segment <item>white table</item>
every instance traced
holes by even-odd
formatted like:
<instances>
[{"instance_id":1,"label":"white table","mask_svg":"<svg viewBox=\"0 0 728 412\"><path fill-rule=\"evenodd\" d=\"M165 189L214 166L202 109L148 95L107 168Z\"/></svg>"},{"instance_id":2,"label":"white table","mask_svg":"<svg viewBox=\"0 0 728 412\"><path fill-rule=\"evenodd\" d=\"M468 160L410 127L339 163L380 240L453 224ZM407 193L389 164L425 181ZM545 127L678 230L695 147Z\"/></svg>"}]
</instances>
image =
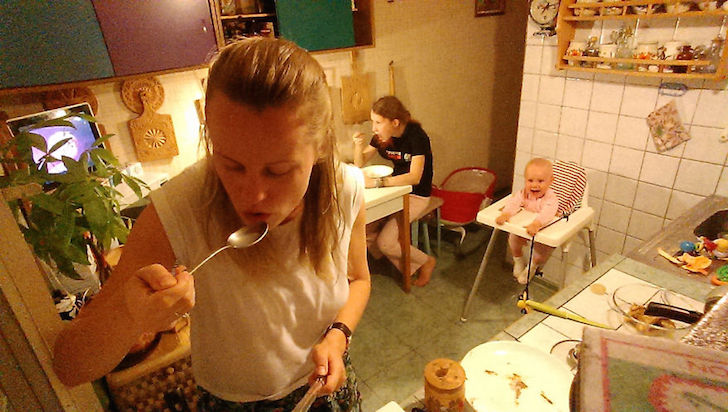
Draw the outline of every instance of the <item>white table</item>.
<instances>
[{"instance_id":1,"label":"white table","mask_svg":"<svg viewBox=\"0 0 728 412\"><path fill-rule=\"evenodd\" d=\"M400 268L403 278L403 288L406 292L410 292L410 247L409 212L409 198L408 194L412 191L412 187L409 185L365 189L365 199L366 221L367 224L401 211L398 215L397 220L399 228L399 238L402 251L402 267Z\"/></svg>"}]
</instances>

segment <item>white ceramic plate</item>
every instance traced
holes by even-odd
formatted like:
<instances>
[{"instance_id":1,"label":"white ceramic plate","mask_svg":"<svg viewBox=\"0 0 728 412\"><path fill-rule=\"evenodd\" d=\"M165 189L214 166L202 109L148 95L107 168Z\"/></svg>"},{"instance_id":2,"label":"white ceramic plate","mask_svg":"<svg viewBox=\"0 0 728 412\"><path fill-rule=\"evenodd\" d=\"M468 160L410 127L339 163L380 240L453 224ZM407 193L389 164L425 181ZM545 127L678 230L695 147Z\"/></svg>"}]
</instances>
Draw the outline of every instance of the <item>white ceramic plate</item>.
<instances>
[{"instance_id":1,"label":"white ceramic plate","mask_svg":"<svg viewBox=\"0 0 728 412\"><path fill-rule=\"evenodd\" d=\"M365 176L372 178L377 178L389 176L393 173L392 167L384 165L370 165L372 166L367 166L361 169Z\"/></svg>"},{"instance_id":2,"label":"white ceramic plate","mask_svg":"<svg viewBox=\"0 0 728 412\"><path fill-rule=\"evenodd\" d=\"M490 411L536 411L543 412L556 411L569 412L569 390L574 377L566 364L553 356L520 342L495 341L481 344L468 352L461 363L466 373L465 393L467 402L477 411L483 412ZM512 386L514 374L518 375L525 388L521 389L520 394L516 399L516 391Z\"/></svg>"}]
</instances>

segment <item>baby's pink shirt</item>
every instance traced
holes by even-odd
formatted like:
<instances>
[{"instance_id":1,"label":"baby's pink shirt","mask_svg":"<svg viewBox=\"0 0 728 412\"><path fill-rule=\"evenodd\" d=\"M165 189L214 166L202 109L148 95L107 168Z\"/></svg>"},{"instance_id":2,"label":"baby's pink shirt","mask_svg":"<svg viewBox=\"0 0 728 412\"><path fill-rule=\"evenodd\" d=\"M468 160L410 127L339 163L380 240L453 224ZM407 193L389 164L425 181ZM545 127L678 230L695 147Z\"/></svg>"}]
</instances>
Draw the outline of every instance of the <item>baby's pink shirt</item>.
<instances>
[{"instance_id":1,"label":"baby's pink shirt","mask_svg":"<svg viewBox=\"0 0 728 412\"><path fill-rule=\"evenodd\" d=\"M558 210L558 199L554 191L549 188L542 197L538 198L531 196L524 197L524 190L520 190L516 192L508 199L502 213L508 213L511 217L521 210L521 208L538 214L534 220L539 222L542 226L548 223L555 217Z\"/></svg>"}]
</instances>

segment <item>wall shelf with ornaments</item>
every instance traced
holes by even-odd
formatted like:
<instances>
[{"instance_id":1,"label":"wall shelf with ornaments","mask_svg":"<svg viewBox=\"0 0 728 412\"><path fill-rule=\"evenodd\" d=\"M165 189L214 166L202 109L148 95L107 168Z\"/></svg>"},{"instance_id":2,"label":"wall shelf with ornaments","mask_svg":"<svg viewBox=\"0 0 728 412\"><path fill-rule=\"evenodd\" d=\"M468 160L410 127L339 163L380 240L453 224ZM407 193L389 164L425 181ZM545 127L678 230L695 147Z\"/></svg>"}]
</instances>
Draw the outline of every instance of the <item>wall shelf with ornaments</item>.
<instances>
[{"instance_id":1,"label":"wall shelf with ornaments","mask_svg":"<svg viewBox=\"0 0 728 412\"><path fill-rule=\"evenodd\" d=\"M725 41L725 29L728 22L728 1L721 7L721 1L635 0L628 1L578 2L574 0L562 0L560 5L556 30L558 38L558 55L562 56L557 65L557 69L601 73L607 73L646 77L658 77L676 79L699 79L720 80L728 77L728 46ZM633 22L637 25L644 19L674 19L690 21L693 25L713 26L722 31L723 45L717 61L702 59L679 60L673 59L659 59L655 57L639 58L588 57L570 52L569 46L575 36L578 27L609 20L614 21ZM616 69L619 66L632 68L627 70ZM714 71L707 67L714 65ZM673 39L664 39L665 43Z\"/></svg>"}]
</instances>

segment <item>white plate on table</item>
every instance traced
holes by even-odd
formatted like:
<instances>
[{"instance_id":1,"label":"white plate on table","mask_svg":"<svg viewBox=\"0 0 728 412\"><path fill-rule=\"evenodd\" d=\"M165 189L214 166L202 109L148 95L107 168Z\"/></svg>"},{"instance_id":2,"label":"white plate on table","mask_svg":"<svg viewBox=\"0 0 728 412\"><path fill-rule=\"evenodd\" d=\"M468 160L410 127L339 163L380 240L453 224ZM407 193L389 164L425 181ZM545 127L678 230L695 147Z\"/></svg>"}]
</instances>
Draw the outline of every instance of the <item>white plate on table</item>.
<instances>
[{"instance_id":1,"label":"white plate on table","mask_svg":"<svg viewBox=\"0 0 728 412\"><path fill-rule=\"evenodd\" d=\"M370 165L372 166L367 166L361 169L363 173L366 177L373 178L379 178L389 176L393 173L392 167L384 165Z\"/></svg>"},{"instance_id":2,"label":"white plate on table","mask_svg":"<svg viewBox=\"0 0 728 412\"><path fill-rule=\"evenodd\" d=\"M566 364L553 356L520 342L494 341L479 345L468 352L461 363L466 373L465 393L467 402L477 411L483 412L490 411L537 411L541 412L558 411L569 412L569 390L574 377ZM517 397L514 383L519 381L515 374L525 386Z\"/></svg>"}]
</instances>

